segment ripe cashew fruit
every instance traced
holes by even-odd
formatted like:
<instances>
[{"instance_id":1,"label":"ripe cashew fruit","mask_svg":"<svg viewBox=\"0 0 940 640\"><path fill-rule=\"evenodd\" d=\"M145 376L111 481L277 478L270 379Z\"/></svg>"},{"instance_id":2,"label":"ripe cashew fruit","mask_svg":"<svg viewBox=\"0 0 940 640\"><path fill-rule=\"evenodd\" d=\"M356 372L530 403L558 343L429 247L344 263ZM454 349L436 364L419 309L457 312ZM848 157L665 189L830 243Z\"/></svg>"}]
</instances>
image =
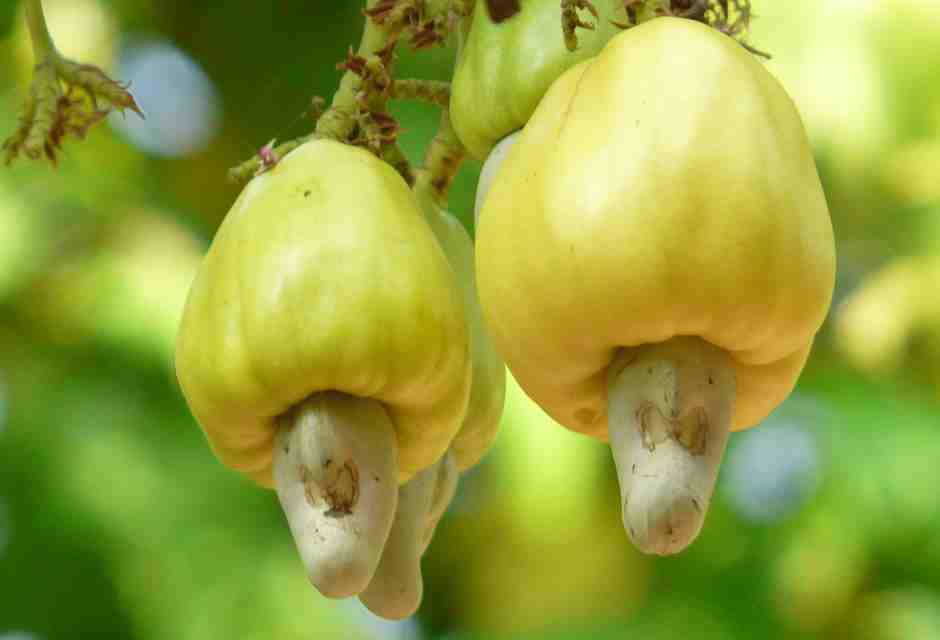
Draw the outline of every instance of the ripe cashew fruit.
<instances>
[{"instance_id":1,"label":"ripe cashew fruit","mask_svg":"<svg viewBox=\"0 0 940 640\"><path fill-rule=\"evenodd\" d=\"M176 361L178 378L189 405L219 460L267 487L278 484L278 492L312 581L323 593L337 597L356 594L368 585L391 526L399 485L444 456L465 415L471 387L471 356L463 301L452 270L407 184L392 168L364 150L322 139L301 145L245 187L219 229L191 287L178 335ZM357 540L319 540L326 535L355 536ZM335 526L335 519L349 519L348 527ZM279 431L282 442L292 446L274 446Z\"/></svg>"},{"instance_id":2,"label":"ripe cashew fruit","mask_svg":"<svg viewBox=\"0 0 940 640\"><path fill-rule=\"evenodd\" d=\"M520 385L554 420L571 429L611 443L620 478L625 528L641 550L672 554L690 544L704 519L729 429L743 429L759 423L791 392L831 303L835 271L835 249L829 212L803 125L792 102L775 78L734 40L696 21L659 17L615 36L598 55L568 70L552 84L498 170L483 203L477 233L477 281L487 329Z\"/></svg>"}]
</instances>

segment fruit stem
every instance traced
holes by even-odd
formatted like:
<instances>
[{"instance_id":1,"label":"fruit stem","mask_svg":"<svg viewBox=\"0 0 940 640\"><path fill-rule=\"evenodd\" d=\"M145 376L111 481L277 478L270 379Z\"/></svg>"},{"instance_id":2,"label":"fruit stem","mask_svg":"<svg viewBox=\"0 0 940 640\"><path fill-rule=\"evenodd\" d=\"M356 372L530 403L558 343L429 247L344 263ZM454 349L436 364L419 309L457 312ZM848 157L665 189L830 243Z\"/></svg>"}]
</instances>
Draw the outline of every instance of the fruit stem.
<instances>
[{"instance_id":1,"label":"fruit stem","mask_svg":"<svg viewBox=\"0 0 940 640\"><path fill-rule=\"evenodd\" d=\"M357 97L363 85L363 76L352 69L347 69L340 81L339 86L332 99L330 108L318 119L315 131L318 137L325 137L345 141L351 134L356 124L355 116L357 104ZM396 41L402 29L402 25L393 21L386 21L381 24L372 19L367 15L364 21L364 30L356 55L363 58L368 58L378 53ZM375 8L382 0L367 0L366 11Z\"/></svg>"},{"instance_id":2,"label":"fruit stem","mask_svg":"<svg viewBox=\"0 0 940 640\"><path fill-rule=\"evenodd\" d=\"M680 552L696 538L704 521L729 435L736 389L736 378L730 354L696 337L676 337L665 342L621 350L608 370L608 425L610 442L620 484L623 524L634 545L644 553L669 555Z\"/></svg>"},{"instance_id":3,"label":"fruit stem","mask_svg":"<svg viewBox=\"0 0 940 640\"><path fill-rule=\"evenodd\" d=\"M397 144L386 146L382 151L379 157L394 168L410 187L415 184L415 174L409 161L401 149Z\"/></svg>"},{"instance_id":4,"label":"fruit stem","mask_svg":"<svg viewBox=\"0 0 940 640\"><path fill-rule=\"evenodd\" d=\"M56 155L66 136L83 138L91 126L100 121L113 109L121 111L128 108L144 117L126 86L112 80L101 70L96 67L69 60L59 54L48 29L40 0L26 0L25 15L34 55L33 77L17 130L1 144L4 151L4 161L8 164L21 154L34 159L44 156L54 165L57 159ZM83 92L86 99L77 98Z\"/></svg>"},{"instance_id":5,"label":"fruit stem","mask_svg":"<svg viewBox=\"0 0 940 640\"><path fill-rule=\"evenodd\" d=\"M34 63L38 65L56 58L58 54L47 25L42 6L41 0L25 0L25 14L34 55Z\"/></svg>"},{"instance_id":6,"label":"fruit stem","mask_svg":"<svg viewBox=\"0 0 940 640\"><path fill-rule=\"evenodd\" d=\"M391 529L398 502L398 475L397 442L393 424L382 404L377 401L336 392L322 392L312 396L281 417L274 450L274 473L275 487L297 548L312 584L325 596L333 598L351 597L363 591L372 579Z\"/></svg>"},{"instance_id":7,"label":"fruit stem","mask_svg":"<svg viewBox=\"0 0 940 640\"><path fill-rule=\"evenodd\" d=\"M228 173L229 181L235 183L243 183L248 181L260 173L266 170L266 163L260 151L253 157L230 169ZM305 143L313 139L313 134L302 136L285 142L270 149L273 158L278 161L295 149Z\"/></svg>"},{"instance_id":8,"label":"fruit stem","mask_svg":"<svg viewBox=\"0 0 940 640\"><path fill-rule=\"evenodd\" d=\"M445 108L449 106L451 86L450 82L410 78L394 80L391 90L391 98L401 100L419 100Z\"/></svg>"},{"instance_id":9,"label":"fruit stem","mask_svg":"<svg viewBox=\"0 0 940 640\"><path fill-rule=\"evenodd\" d=\"M581 28L589 30L594 30L596 26L594 22L586 21L582 14L589 13L596 21L598 17L598 11L590 0L561 0L561 20L564 39L567 50L573 52L578 48L578 41L575 29ZM579 10L583 13L578 14Z\"/></svg>"},{"instance_id":10,"label":"fruit stem","mask_svg":"<svg viewBox=\"0 0 940 640\"><path fill-rule=\"evenodd\" d=\"M450 188L462 162L466 156L466 151L454 132L449 114L449 110L445 108L442 112L439 127L434 137L430 142L426 150L422 167L416 171L415 191L428 193L440 207L446 208Z\"/></svg>"}]
</instances>

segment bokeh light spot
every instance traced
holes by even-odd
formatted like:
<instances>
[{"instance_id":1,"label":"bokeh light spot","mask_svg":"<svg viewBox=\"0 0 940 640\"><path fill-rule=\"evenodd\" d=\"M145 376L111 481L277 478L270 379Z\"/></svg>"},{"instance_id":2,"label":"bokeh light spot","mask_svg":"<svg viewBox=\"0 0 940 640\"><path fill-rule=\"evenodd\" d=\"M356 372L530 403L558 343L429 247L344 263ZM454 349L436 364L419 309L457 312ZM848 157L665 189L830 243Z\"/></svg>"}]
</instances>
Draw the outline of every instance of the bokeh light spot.
<instances>
[{"instance_id":1,"label":"bokeh light spot","mask_svg":"<svg viewBox=\"0 0 940 640\"><path fill-rule=\"evenodd\" d=\"M204 148L213 137L218 128L220 110L216 91L211 81L195 61L170 42L150 40L131 44L121 52L116 76L130 83L132 93L146 115L145 120L134 116L111 115L109 123L139 149L159 156L176 157L190 155Z\"/></svg>"},{"instance_id":2,"label":"bokeh light spot","mask_svg":"<svg viewBox=\"0 0 940 640\"><path fill-rule=\"evenodd\" d=\"M780 417L773 416L759 427L738 436L739 442L729 452L725 463L724 486L730 505L745 519L756 522L769 523L785 517L803 505L815 491L819 483L820 454L816 440L800 419L784 412Z\"/></svg>"}]
</instances>

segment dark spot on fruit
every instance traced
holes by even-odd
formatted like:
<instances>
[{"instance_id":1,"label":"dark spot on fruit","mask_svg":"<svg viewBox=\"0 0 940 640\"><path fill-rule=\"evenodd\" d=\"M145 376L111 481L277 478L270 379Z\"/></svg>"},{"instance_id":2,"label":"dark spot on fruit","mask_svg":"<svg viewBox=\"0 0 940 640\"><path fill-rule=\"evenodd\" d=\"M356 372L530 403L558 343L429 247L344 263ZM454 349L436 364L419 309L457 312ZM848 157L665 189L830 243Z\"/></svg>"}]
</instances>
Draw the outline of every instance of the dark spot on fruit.
<instances>
[{"instance_id":1,"label":"dark spot on fruit","mask_svg":"<svg viewBox=\"0 0 940 640\"><path fill-rule=\"evenodd\" d=\"M305 190L303 195L305 196L303 197L308 197L311 195L311 191L309 190Z\"/></svg>"},{"instance_id":2,"label":"dark spot on fruit","mask_svg":"<svg viewBox=\"0 0 940 640\"><path fill-rule=\"evenodd\" d=\"M588 407L584 407L576 411L574 417L581 425L588 425L592 424L597 420L598 412Z\"/></svg>"},{"instance_id":3,"label":"dark spot on fruit","mask_svg":"<svg viewBox=\"0 0 940 640\"><path fill-rule=\"evenodd\" d=\"M339 518L353 513L353 509L358 502L359 492L359 474L357 466L353 460L347 460L340 469L335 479L330 486L325 487L325 497L331 508L324 514L328 517Z\"/></svg>"},{"instance_id":4,"label":"dark spot on fruit","mask_svg":"<svg viewBox=\"0 0 940 640\"><path fill-rule=\"evenodd\" d=\"M298 469L299 473L299 478L304 487L305 498L308 504L313 507L317 506L319 504L321 495L319 487L312 477L308 474L308 470L303 465L299 465Z\"/></svg>"},{"instance_id":5,"label":"dark spot on fruit","mask_svg":"<svg viewBox=\"0 0 940 640\"><path fill-rule=\"evenodd\" d=\"M495 23L500 23L512 17L521 11L521 6L519 0L485 0L491 20Z\"/></svg>"},{"instance_id":6,"label":"dark spot on fruit","mask_svg":"<svg viewBox=\"0 0 940 640\"><path fill-rule=\"evenodd\" d=\"M711 385L715 384L714 383L713 379L710 375L708 379L708 384Z\"/></svg>"}]
</instances>

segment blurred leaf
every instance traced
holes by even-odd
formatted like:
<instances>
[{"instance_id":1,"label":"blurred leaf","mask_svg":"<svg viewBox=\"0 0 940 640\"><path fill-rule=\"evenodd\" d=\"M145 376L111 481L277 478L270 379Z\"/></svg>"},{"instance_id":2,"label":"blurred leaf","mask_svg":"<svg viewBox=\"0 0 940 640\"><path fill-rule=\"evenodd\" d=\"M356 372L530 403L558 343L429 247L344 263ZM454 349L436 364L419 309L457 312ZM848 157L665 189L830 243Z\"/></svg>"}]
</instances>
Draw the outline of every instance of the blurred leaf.
<instances>
[{"instance_id":1,"label":"blurred leaf","mask_svg":"<svg viewBox=\"0 0 940 640\"><path fill-rule=\"evenodd\" d=\"M940 637L940 598L937 593L919 586L914 586L895 590L868 595L860 602L850 628L853 638L860 640L904 640L915 639L934 640Z\"/></svg>"},{"instance_id":2,"label":"blurred leaf","mask_svg":"<svg viewBox=\"0 0 940 640\"><path fill-rule=\"evenodd\" d=\"M0 4L0 40L8 37L13 27L14 20L16 13L16 2L9 1Z\"/></svg>"}]
</instances>

